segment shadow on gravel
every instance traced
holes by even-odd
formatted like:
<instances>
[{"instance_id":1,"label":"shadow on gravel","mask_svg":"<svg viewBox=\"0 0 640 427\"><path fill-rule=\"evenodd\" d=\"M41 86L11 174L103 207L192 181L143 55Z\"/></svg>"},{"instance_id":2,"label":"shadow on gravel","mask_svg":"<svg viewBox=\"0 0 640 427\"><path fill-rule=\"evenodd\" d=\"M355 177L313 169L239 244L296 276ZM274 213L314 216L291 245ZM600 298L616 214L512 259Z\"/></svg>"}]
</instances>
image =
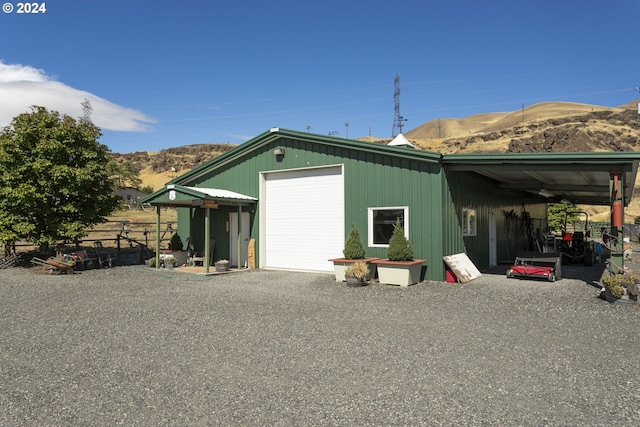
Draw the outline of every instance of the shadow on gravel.
<instances>
[{"instance_id":1,"label":"shadow on gravel","mask_svg":"<svg viewBox=\"0 0 640 427\"><path fill-rule=\"evenodd\" d=\"M600 263L593 266L585 266L581 264L570 264L562 266L562 279L568 279L579 280L597 288L601 287L593 282L600 282L603 275L607 269L606 265L604 263ZM512 265L510 264L502 264L482 271L483 274L498 275L506 276L507 269ZM541 281L546 281L543 279L537 279L533 278L529 279L517 278L508 280Z\"/></svg>"}]
</instances>

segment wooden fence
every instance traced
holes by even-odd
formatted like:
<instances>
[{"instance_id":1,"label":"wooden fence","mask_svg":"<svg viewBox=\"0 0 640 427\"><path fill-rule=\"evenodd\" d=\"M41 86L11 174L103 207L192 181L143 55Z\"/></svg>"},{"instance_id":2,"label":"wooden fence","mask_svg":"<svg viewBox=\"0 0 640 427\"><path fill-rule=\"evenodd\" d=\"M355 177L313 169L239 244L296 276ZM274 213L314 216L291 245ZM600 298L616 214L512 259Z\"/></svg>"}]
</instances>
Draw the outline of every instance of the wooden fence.
<instances>
[{"instance_id":1,"label":"wooden fence","mask_svg":"<svg viewBox=\"0 0 640 427\"><path fill-rule=\"evenodd\" d=\"M148 248L154 248L156 241L156 222L110 221L98 226L90 231L87 236L74 241L54 242L50 247L75 245L81 247L88 246L93 247L93 242L97 241L101 241L103 246L120 250L123 249L136 247L142 245ZM175 221L162 222L160 229L160 249L167 249L169 241L176 230ZM37 249L32 243L26 242L16 242L15 246L26 250Z\"/></svg>"}]
</instances>

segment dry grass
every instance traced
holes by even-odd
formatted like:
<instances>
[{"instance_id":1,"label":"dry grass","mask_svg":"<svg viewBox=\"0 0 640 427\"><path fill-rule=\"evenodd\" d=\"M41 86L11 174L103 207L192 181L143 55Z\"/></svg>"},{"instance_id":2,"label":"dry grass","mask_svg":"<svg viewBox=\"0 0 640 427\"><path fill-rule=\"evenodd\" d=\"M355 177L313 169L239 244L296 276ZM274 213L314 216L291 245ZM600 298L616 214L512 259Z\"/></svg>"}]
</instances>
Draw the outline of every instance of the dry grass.
<instances>
[{"instance_id":1,"label":"dry grass","mask_svg":"<svg viewBox=\"0 0 640 427\"><path fill-rule=\"evenodd\" d=\"M561 102L547 102L533 105L517 111L480 114L470 116L463 118L448 118L432 120L421 125L407 132L405 136L413 140L427 141L429 140L436 141L448 138L464 137L482 133L496 132L519 125L539 121L589 113L594 111L615 110L623 111L622 108L612 109L614 108L584 104Z\"/></svg>"},{"instance_id":2,"label":"dry grass","mask_svg":"<svg viewBox=\"0 0 640 427\"><path fill-rule=\"evenodd\" d=\"M154 191L156 191L164 187L165 184L177 176L175 172L163 172L159 173L153 171L151 167L148 167L141 170L139 176L142 182L142 187L150 186Z\"/></svg>"}]
</instances>

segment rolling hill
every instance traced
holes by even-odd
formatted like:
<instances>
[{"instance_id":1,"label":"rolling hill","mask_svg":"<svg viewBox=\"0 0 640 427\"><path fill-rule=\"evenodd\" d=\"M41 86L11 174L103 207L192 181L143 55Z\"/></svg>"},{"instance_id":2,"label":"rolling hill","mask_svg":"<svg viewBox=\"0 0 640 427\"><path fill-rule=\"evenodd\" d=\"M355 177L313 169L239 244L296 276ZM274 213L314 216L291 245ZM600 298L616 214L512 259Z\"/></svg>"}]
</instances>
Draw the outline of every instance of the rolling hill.
<instances>
[{"instance_id":1,"label":"rolling hill","mask_svg":"<svg viewBox=\"0 0 640 427\"><path fill-rule=\"evenodd\" d=\"M478 114L463 118L445 118L428 121L403 134L420 149L444 153L559 152L640 151L640 117L637 111L638 99L617 107L611 107L565 102L545 102L526 107L516 111ZM213 143L182 146L154 152L140 152L114 155L118 161L132 163L139 171L143 186L149 186L155 190L174 177L185 172L202 163L235 147L237 145ZM595 220L607 220L609 211L605 208L584 207ZM627 221L640 215L640 200L635 200L627 211ZM378 143L388 143L390 139L373 139L368 137L358 139Z\"/></svg>"}]
</instances>

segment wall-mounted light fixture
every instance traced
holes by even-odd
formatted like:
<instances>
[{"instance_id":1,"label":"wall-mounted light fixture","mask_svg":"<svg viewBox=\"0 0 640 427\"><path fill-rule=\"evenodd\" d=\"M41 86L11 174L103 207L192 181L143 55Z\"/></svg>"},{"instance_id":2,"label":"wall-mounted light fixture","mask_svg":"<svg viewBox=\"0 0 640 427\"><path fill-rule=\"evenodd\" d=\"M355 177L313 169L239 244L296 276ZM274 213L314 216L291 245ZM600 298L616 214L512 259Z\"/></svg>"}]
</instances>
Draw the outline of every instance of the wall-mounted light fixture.
<instances>
[{"instance_id":1,"label":"wall-mounted light fixture","mask_svg":"<svg viewBox=\"0 0 640 427\"><path fill-rule=\"evenodd\" d=\"M544 189L542 189L537 193L540 195L547 198L555 196L554 195L554 194Z\"/></svg>"},{"instance_id":2,"label":"wall-mounted light fixture","mask_svg":"<svg viewBox=\"0 0 640 427\"><path fill-rule=\"evenodd\" d=\"M562 199L561 202L562 204L566 204L568 205L573 203L570 200L566 199Z\"/></svg>"},{"instance_id":3,"label":"wall-mounted light fixture","mask_svg":"<svg viewBox=\"0 0 640 427\"><path fill-rule=\"evenodd\" d=\"M273 152L275 157L276 162L282 162L284 158L284 148L278 147L276 147Z\"/></svg>"}]
</instances>

